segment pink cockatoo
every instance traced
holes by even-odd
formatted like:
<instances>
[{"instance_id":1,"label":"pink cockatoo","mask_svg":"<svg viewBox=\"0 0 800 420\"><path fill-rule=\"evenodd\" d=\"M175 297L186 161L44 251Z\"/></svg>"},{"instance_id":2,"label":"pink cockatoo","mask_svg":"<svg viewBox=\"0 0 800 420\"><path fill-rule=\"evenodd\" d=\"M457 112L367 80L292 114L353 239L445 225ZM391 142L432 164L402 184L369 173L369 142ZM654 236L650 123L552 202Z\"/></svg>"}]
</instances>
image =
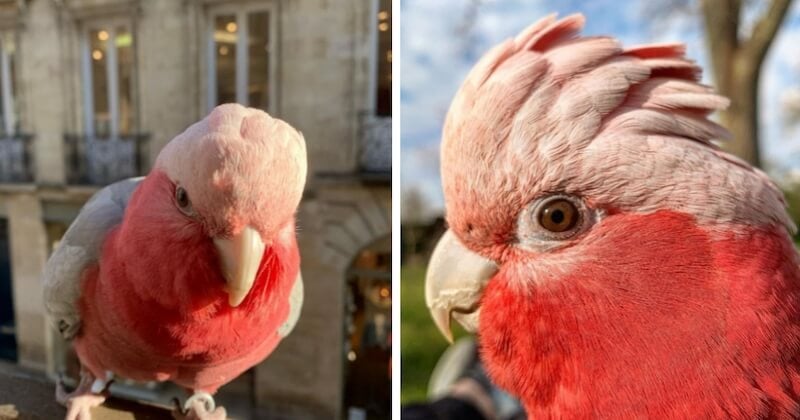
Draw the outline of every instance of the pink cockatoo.
<instances>
[{"instance_id":1,"label":"pink cockatoo","mask_svg":"<svg viewBox=\"0 0 800 420\"><path fill-rule=\"evenodd\" d=\"M305 185L306 151L303 136L291 126L258 110L230 104L217 107L208 116L168 143L160 153L151 172L146 177L118 182L99 191L83 208L46 264L44 275L45 303L49 316L64 336L72 340L83 370L79 388L67 396L59 383L57 399L68 407L67 419L89 419L91 407L103 403L106 387L115 375L139 381L172 381L195 393L184 404L185 413L200 418L225 418L224 408L216 408L211 393L265 358L293 328L299 316L303 293L294 216Z\"/></svg>"},{"instance_id":2,"label":"pink cockatoo","mask_svg":"<svg viewBox=\"0 0 800 420\"><path fill-rule=\"evenodd\" d=\"M684 57L684 46L675 43L624 48L612 37L579 37L585 19L577 14L560 20L550 15L489 51L468 75L452 103L445 123L441 152L441 172L449 227L432 257L426 282L426 297L436 324L448 335L451 316L478 334L482 358L492 380L520 398L530 418L800 418L800 261L791 239L795 227L786 212L783 194L761 171L720 150L711 140L728 137L728 132L707 117L729 102L698 82L700 69Z\"/></svg>"}]
</instances>

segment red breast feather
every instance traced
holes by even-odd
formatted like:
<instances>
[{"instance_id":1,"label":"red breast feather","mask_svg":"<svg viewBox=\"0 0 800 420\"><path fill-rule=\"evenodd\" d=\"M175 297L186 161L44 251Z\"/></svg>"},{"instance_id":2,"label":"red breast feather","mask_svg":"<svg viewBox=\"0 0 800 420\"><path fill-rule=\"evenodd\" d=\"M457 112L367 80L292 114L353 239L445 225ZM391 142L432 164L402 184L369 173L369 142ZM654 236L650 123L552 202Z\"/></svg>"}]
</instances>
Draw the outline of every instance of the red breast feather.
<instances>
[{"instance_id":1,"label":"red breast feather","mask_svg":"<svg viewBox=\"0 0 800 420\"><path fill-rule=\"evenodd\" d=\"M509 261L489 284L482 299L480 333L483 355L493 380L521 398L530 416L537 418L590 418L601 412L605 418L628 418L634 415L646 418L795 418L800 415L798 366L800 281L796 254L783 227L730 226L728 231L710 233L697 225L692 216L664 211L648 215L622 214L611 215L571 251L587 255L555 280L520 290L518 279L537 261Z\"/></svg>"},{"instance_id":2,"label":"red breast feather","mask_svg":"<svg viewBox=\"0 0 800 420\"><path fill-rule=\"evenodd\" d=\"M155 172L148 177L133 196L124 223L110 234L105 244L100 264L87 270L83 279L80 307L83 324L81 334L75 339L75 347L82 362L98 377L103 377L106 370L136 380L172 380L188 388L212 392L264 358L273 350L281 338L277 331L289 314L289 295L299 270L299 255L294 235L293 220L287 228L291 234L282 235L265 251L253 289L241 305L234 308L229 306L215 250L209 238L202 234L198 225L183 217L175 217L171 183L163 173Z\"/></svg>"}]
</instances>

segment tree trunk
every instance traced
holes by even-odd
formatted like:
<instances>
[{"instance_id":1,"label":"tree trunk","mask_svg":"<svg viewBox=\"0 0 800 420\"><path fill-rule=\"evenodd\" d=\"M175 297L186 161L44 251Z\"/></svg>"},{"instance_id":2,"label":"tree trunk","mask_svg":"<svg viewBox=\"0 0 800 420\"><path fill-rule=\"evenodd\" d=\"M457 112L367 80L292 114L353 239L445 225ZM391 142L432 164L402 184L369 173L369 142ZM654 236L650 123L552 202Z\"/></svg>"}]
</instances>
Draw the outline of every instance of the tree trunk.
<instances>
[{"instance_id":1,"label":"tree trunk","mask_svg":"<svg viewBox=\"0 0 800 420\"><path fill-rule=\"evenodd\" d=\"M731 131L733 137L725 142L725 148L731 153L756 166L760 166L759 137L759 104L758 100L759 68L753 68L751 64L737 57L730 70L730 84L727 90L719 92L730 98L731 102L730 106L720 114L720 123Z\"/></svg>"},{"instance_id":2,"label":"tree trunk","mask_svg":"<svg viewBox=\"0 0 800 420\"><path fill-rule=\"evenodd\" d=\"M731 106L720 114L721 123L731 131L733 138L724 144L727 150L754 165L760 167L758 105L758 90L761 65L792 0L772 0L766 12L758 20L749 38L739 39L739 20L741 9L741 0L702 0L701 4L707 36L708 48L711 58L715 84L719 93L731 99Z\"/></svg>"}]
</instances>

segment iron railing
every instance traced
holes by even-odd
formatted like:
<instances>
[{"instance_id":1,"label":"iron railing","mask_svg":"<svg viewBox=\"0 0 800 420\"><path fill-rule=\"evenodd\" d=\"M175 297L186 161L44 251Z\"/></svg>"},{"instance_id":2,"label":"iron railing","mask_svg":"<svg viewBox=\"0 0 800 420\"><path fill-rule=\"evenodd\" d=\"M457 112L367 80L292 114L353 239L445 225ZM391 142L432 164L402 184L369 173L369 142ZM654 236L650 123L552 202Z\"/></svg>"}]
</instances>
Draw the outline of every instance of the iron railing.
<instances>
[{"instance_id":1,"label":"iron railing","mask_svg":"<svg viewBox=\"0 0 800 420\"><path fill-rule=\"evenodd\" d=\"M122 179L143 175L144 169L145 153L147 152L148 134L139 134L135 135L121 136L116 138L79 135L64 135L65 140L67 172L67 183L75 185L106 185Z\"/></svg>"},{"instance_id":2,"label":"iron railing","mask_svg":"<svg viewBox=\"0 0 800 420\"><path fill-rule=\"evenodd\" d=\"M24 183L33 182L32 142L33 136L28 134L18 134L13 136L0 136L0 183Z\"/></svg>"},{"instance_id":3,"label":"iron railing","mask_svg":"<svg viewBox=\"0 0 800 420\"><path fill-rule=\"evenodd\" d=\"M361 172L390 175L391 171L392 127L392 118L389 116L379 116L364 114L360 116L359 137L359 165Z\"/></svg>"}]
</instances>

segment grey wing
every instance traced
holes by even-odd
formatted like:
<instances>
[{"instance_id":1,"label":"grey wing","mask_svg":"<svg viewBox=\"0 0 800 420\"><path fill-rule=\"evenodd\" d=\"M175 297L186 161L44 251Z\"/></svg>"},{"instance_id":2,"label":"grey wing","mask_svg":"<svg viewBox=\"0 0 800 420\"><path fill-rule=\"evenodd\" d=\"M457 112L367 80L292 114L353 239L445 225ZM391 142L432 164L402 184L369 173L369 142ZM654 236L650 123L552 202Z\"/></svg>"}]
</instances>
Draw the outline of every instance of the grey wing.
<instances>
[{"instance_id":1,"label":"grey wing","mask_svg":"<svg viewBox=\"0 0 800 420\"><path fill-rule=\"evenodd\" d=\"M43 274L44 303L50 320L66 339L72 338L80 329L80 320L77 304L80 292L79 288L81 276L85 268L98 260L104 240L109 231L121 222L130 196L143 177L126 179L110 185L97 192L81 210L61 240L44 267Z\"/></svg>"},{"instance_id":2,"label":"grey wing","mask_svg":"<svg viewBox=\"0 0 800 420\"><path fill-rule=\"evenodd\" d=\"M286 337L294 328L299 318L301 312L304 294L304 287L301 273L299 271L298 273L296 281L290 293L289 302L290 300L290 312L288 318L281 326L278 331L279 335L282 337Z\"/></svg>"}]
</instances>

